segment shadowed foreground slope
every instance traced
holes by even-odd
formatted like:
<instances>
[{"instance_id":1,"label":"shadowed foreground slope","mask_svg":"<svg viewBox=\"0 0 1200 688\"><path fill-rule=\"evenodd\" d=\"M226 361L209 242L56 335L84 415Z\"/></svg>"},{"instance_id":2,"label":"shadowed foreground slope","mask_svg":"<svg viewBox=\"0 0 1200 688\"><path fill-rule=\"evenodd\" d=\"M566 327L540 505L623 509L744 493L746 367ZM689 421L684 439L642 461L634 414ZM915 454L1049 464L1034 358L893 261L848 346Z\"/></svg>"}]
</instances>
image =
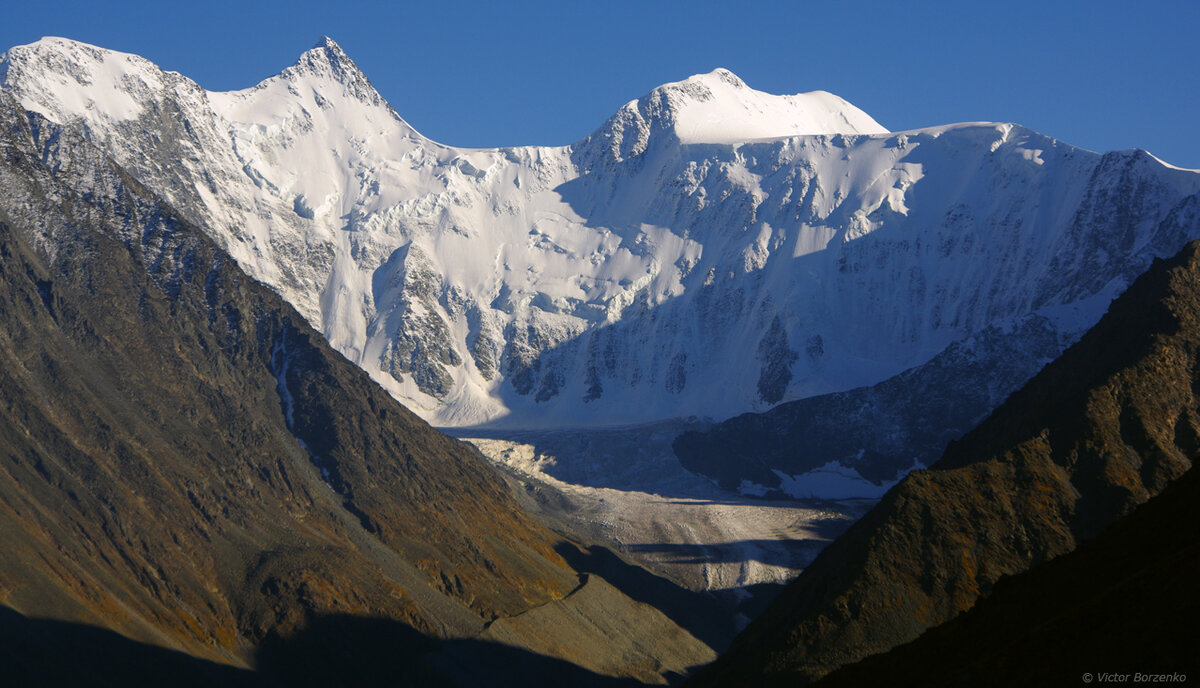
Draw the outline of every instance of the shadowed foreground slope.
<instances>
[{"instance_id":1,"label":"shadowed foreground slope","mask_svg":"<svg viewBox=\"0 0 1200 688\"><path fill-rule=\"evenodd\" d=\"M437 432L403 408L327 345L279 296L245 276L229 257L96 151L75 131L26 114L0 93L0 602L26 617L92 624L140 641L223 663L251 666L259 648L287 642L320 618L370 618L432 638L470 638L483 634L486 624L537 608L548 618L582 613L573 598L581 577L554 551L561 539L538 525L514 503L506 485L466 446ZM588 612L623 621L628 635L615 641L578 628L553 649L557 657L648 681L712 657L707 648L654 611L605 588L603 608L585 605ZM665 636L673 665L637 667ZM350 659L370 651L367 645L345 648ZM505 638L520 648L524 637Z\"/></svg>"},{"instance_id":2,"label":"shadowed foreground slope","mask_svg":"<svg viewBox=\"0 0 1200 688\"><path fill-rule=\"evenodd\" d=\"M931 630L912 643L836 671L818 683L823 688L879 685L920 687L957 686L1082 686L1082 675L1090 672L1097 681L1102 673L1184 674L1194 682L1200 674L1200 593L1195 584L1200 578L1200 472L1191 470L1166 490L1074 551L1015 576L998 581L992 593L967 612Z\"/></svg>"},{"instance_id":3,"label":"shadowed foreground slope","mask_svg":"<svg viewBox=\"0 0 1200 688\"><path fill-rule=\"evenodd\" d=\"M282 688L286 686L419 686L423 687L464 686L522 687L533 685L565 685L592 688L634 688L645 684L633 679L599 675L567 661L500 644L473 639L438 639L419 633L409 626L392 620L340 615L313 615L301 630L285 638L272 636L256 653L257 671L201 660L187 654L131 640L117 633L87 625L26 617L6 607L0 607L0 665L4 670L4 686L54 686L118 688L128 686L165 686L193 688Z\"/></svg>"},{"instance_id":4,"label":"shadowed foreground slope","mask_svg":"<svg viewBox=\"0 0 1200 688\"><path fill-rule=\"evenodd\" d=\"M1192 242L1175 259L1159 261L1113 304L1102 321L962 440L951 445L940 462L931 469L914 472L884 497L880 504L826 550L734 644L728 653L699 676L693 685L759 685L772 681L794 686L818 678L836 668L902 644L971 607L1000 577L1015 574L1069 551L1160 491L1187 470L1200 450L1197 390L1200 386L1200 247Z\"/></svg>"}]
</instances>

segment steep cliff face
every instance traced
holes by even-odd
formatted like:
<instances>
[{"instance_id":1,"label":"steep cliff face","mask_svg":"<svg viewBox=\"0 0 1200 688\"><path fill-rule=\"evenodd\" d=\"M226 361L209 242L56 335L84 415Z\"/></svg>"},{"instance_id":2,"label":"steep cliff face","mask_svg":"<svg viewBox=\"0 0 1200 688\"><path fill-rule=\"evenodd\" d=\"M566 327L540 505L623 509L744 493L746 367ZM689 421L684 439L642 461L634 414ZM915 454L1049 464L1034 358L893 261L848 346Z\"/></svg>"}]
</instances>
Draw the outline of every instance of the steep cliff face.
<instances>
[{"instance_id":1,"label":"steep cliff face","mask_svg":"<svg viewBox=\"0 0 1200 688\"><path fill-rule=\"evenodd\" d=\"M1192 242L1174 259L1158 262L1114 303L1101 322L960 441L952 444L935 467L911 473L869 513L826 550L736 642L730 652L704 674L696 685L757 685L766 680L803 684L842 666L916 638L924 630L958 615L989 593L997 580L1070 551L1186 473L1200 452L1200 399L1196 394L1200 374L1200 244Z\"/></svg>"},{"instance_id":2,"label":"steep cliff face","mask_svg":"<svg viewBox=\"0 0 1200 688\"><path fill-rule=\"evenodd\" d=\"M208 231L253 276L272 286L339 350L424 417L439 424L580 427L699 415L721 419L786 401L876 384L959 347L926 385L951 405L972 404L985 414L1037 369L1021 362L1049 360L1098 319L1107 303L1157 256L1172 255L1198 228L1170 221L1171 213L1200 189L1200 174L1168 167L1141 151L1092 154L1011 124L962 124L892 134L851 104L825 92L779 97L753 90L725 69L665 85L626 105L589 137L563 148L457 149L426 140L395 113L337 45L327 39L275 77L242 92L213 93L136 57L53 38L8 51L3 87L26 107L58 122L74 121L131 173ZM1002 349L1011 374L983 395L954 381L970 366L991 366ZM887 429L862 427L871 434L852 454L885 441ZM906 468L922 447L901 447Z\"/></svg>"},{"instance_id":3,"label":"steep cliff face","mask_svg":"<svg viewBox=\"0 0 1200 688\"><path fill-rule=\"evenodd\" d=\"M648 665L649 644L635 633L618 648L584 624L553 655L601 667L607 674L653 680L711 653L664 617L609 589L605 604L583 608L574 596L581 579L553 549L565 545L516 506L508 486L468 447L431 429L336 352L271 290L246 276L213 242L86 141L75 127L60 127L0 94L0 427L0 603L26 617L101 626L138 641L244 667L263 660L278 674L296 673L291 654L274 649L324 628L342 640L330 664L367 672L384 665L413 680L435 670L438 639L478 637L490 622L537 608L543 617L591 616L657 637L671 632L684 664ZM350 630L366 623L406 644L404 652L358 641ZM506 644L526 648L540 629L506 635ZM4 611L5 633L15 616ZM65 654L64 666L84 655Z\"/></svg>"}]
</instances>

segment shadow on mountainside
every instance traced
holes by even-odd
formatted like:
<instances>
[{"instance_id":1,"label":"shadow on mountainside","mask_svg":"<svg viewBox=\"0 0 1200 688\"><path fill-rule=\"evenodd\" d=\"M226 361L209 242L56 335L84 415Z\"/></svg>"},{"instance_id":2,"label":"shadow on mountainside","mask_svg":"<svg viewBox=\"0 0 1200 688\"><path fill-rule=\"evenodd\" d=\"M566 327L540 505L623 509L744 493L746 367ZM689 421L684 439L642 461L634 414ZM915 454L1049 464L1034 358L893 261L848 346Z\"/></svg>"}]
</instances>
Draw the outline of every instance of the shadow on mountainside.
<instances>
[{"instance_id":1,"label":"shadow on mountainside","mask_svg":"<svg viewBox=\"0 0 1200 688\"><path fill-rule=\"evenodd\" d=\"M794 568L806 565L828 544L828 540L791 540L754 539L715 544L675 543L635 544L626 546L626 551L633 553L652 553L666 556L662 559L677 564L708 564L754 562L770 565Z\"/></svg>"},{"instance_id":2,"label":"shadow on mountainside","mask_svg":"<svg viewBox=\"0 0 1200 688\"><path fill-rule=\"evenodd\" d=\"M603 688L617 688L641 686L639 681L601 676L568 662L500 644L470 639L438 640L425 635L407 626L390 620L339 615L323 615L313 618L303 630L289 638L275 638L263 643L257 657L261 671L289 686L518 686L555 685Z\"/></svg>"},{"instance_id":3,"label":"shadow on mountainside","mask_svg":"<svg viewBox=\"0 0 1200 688\"><path fill-rule=\"evenodd\" d=\"M718 653L726 650L739 630L736 620L740 615L750 619L758 617L786 586L782 583L760 583L729 590L698 592L682 587L639 566L628 563L610 549L597 546L582 548L564 543L556 550L575 570L600 576L629 597L639 602L652 606Z\"/></svg>"},{"instance_id":4,"label":"shadow on mountainside","mask_svg":"<svg viewBox=\"0 0 1200 688\"><path fill-rule=\"evenodd\" d=\"M261 644L256 654L257 672L208 661L176 651L135 641L114 632L83 624L27 617L6 606L0 606L0 683L6 686L52 686L97 687L144 686L279 688L283 686L515 686L564 685L585 688L631 688L644 685L638 681L601 676L570 663L501 644L474 640L438 640L392 620L338 615L314 616L303 630L288 637L271 637Z\"/></svg>"},{"instance_id":5,"label":"shadow on mountainside","mask_svg":"<svg viewBox=\"0 0 1200 688\"><path fill-rule=\"evenodd\" d=\"M736 632L731 623L725 621L733 617L726 602L709 593L689 590L624 560L608 549L596 546L581 548L563 542L555 549L576 571L600 576L633 600L655 607L678 625L716 651L721 653L730 643Z\"/></svg>"},{"instance_id":6,"label":"shadow on mountainside","mask_svg":"<svg viewBox=\"0 0 1200 688\"><path fill-rule=\"evenodd\" d=\"M1193 683L1200 672L1200 631L1196 627L1200 598L1195 582L1200 576L1200 472L1194 467L1164 491L1074 551L1019 574L999 579L992 594L961 615L926 632L913 642L837 670L817 684L823 688L884 684L895 687L976 686L1049 686L1082 685L1087 674L1104 683L1103 673L1124 675L1113 682L1138 683L1165 682ZM1146 678L1129 680L1136 671ZM1151 679L1155 674L1177 678Z\"/></svg>"},{"instance_id":7,"label":"shadow on mountainside","mask_svg":"<svg viewBox=\"0 0 1200 688\"><path fill-rule=\"evenodd\" d=\"M109 630L82 624L27 617L7 606L0 606L0 683L6 686L77 686L81 687L158 686L177 686L183 688L210 686L250 687L279 685L265 677L248 670L203 660L184 653L135 641Z\"/></svg>"}]
</instances>

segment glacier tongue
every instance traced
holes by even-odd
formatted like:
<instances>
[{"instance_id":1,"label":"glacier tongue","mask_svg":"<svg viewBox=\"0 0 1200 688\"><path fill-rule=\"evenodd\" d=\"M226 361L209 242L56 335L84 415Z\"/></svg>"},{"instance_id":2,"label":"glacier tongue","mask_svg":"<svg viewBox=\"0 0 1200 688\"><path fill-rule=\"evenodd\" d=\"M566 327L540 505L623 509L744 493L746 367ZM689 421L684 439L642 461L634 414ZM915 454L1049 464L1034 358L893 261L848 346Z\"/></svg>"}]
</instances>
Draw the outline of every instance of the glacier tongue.
<instances>
[{"instance_id":1,"label":"glacier tongue","mask_svg":"<svg viewBox=\"0 0 1200 688\"><path fill-rule=\"evenodd\" d=\"M1194 217L1200 174L1168 167L1139 150L1098 156L1010 124L980 123L889 133L863 112L828 92L777 96L754 91L725 69L663 86L625 106L591 135L572 146L463 150L428 141L398 116L335 43L327 38L278 75L242 92L214 93L139 58L59 39L47 39L6 52L0 70L4 92L58 123L80 127L135 176L212 234L250 274L274 287L342 352L418 413L439 425L503 424L523 428L615 424L694 415L721 418L791 399L881 382L990 327L1016 328L1031 317L1045 317L1065 336L1087 328L1132 277L1200 232Z\"/></svg>"}]
</instances>

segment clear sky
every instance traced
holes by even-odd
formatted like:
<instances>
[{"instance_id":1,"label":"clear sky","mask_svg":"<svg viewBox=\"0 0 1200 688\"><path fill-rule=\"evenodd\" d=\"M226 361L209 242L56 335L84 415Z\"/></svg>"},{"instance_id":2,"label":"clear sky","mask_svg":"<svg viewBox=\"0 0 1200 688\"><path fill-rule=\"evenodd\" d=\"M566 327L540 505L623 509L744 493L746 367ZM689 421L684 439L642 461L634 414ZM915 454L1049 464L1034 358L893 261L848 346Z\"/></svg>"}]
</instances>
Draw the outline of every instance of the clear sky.
<instances>
[{"instance_id":1,"label":"clear sky","mask_svg":"<svg viewBox=\"0 0 1200 688\"><path fill-rule=\"evenodd\" d=\"M1102 150L1141 147L1178 166L1200 168L1200 0L953 2L768 1L672 2L609 0L602 2L421 2L275 1L146 2L11 2L0 13L0 49L52 34L142 55L213 90L245 88L285 67L326 33L338 41L403 117L433 140L462 147L569 143L589 134L621 105L660 84L721 67L729 68L756 89L779 94L826 89L856 104L889 129L898 130L962 121L1014 121L1083 148Z\"/></svg>"}]
</instances>

